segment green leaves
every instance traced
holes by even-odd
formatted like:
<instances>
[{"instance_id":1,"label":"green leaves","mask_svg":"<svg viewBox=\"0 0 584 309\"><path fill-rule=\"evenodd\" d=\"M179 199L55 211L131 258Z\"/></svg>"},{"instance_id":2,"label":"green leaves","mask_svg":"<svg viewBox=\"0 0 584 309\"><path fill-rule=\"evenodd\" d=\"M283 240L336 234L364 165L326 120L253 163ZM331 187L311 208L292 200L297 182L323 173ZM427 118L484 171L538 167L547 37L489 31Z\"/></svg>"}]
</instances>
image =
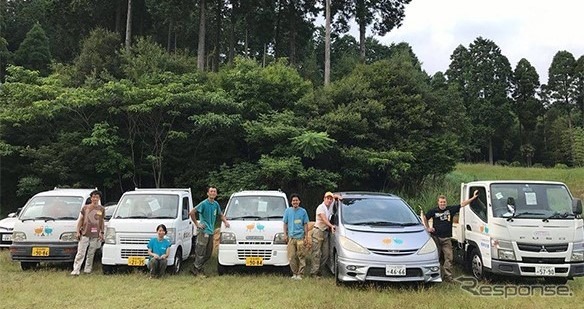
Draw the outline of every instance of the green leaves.
<instances>
[{"instance_id":1,"label":"green leaves","mask_svg":"<svg viewBox=\"0 0 584 309\"><path fill-rule=\"evenodd\" d=\"M313 159L319 154L328 150L331 149L336 141L328 136L327 132L314 132L308 131L298 136L291 138L293 146L299 151L306 157Z\"/></svg>"}]
</instances>

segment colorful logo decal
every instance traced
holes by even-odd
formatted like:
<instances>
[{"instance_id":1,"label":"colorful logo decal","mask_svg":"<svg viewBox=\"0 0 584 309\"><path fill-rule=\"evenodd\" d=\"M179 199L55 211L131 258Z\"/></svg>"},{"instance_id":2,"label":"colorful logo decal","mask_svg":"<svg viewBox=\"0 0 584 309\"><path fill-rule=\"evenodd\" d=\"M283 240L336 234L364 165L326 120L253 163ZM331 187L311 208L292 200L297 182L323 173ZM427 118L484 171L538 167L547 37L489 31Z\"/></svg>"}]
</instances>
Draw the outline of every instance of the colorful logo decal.
<instances>
[{"instance_id":1,"label":"colorful logo decal","mask_svg":"<svg viewBox=\"0 0 584 309\"><path fill-rule=\"evenodd\" d=\"M265 228L265 226L259 223L258 224L252 223L247 225L246 226L246 230L247 232L251 232L255 229L253 228L257 228L258 231L263 232Z\"/></svg>"},{"instance_id":2,"label":"colorful logo decal","mask_svg":"<svg viewBox=\"0 0 584 309\"><path fill-rule=\"evenodd\" d=\"M488 226L482 225L479 228L480 232L486 234L490 233L489 232L489 230Z\"/></svg>"},{"instance_id":3,"label":"colorful logo decal","mask_svg":"<svg viewBox=\"0 0 584 309\"><path fill-rule=\"evenodd\" d=\"M53 230L53 228L49 226L39 226L34 228L34 234L37 236L47 236L52 234Z\"/></svg>"},{"instance_id":4,"label":"colorful logo decal","mask_svg":"<svg viewBox=\"0 0 584 309\"><path fill-rule=\"evenodd\" d=\"M246 229L249 233L250 232L254 229L255 225L253 222L252 224L250 224L246 225Z\"/></svg>"},{"instance_id":5,"label":"colorful logo decal","mask_svg":"<svg viewBox=\"0 0 584 309\"><path fill-rule=\"evenodd\" d=\"M403 244L403 240L399 238L392 238L388 237L383 239L382 238L382 243L385 245L389 246L393 243L397 244L395 245L399 245Z\"/></svg>"}]
</instances>

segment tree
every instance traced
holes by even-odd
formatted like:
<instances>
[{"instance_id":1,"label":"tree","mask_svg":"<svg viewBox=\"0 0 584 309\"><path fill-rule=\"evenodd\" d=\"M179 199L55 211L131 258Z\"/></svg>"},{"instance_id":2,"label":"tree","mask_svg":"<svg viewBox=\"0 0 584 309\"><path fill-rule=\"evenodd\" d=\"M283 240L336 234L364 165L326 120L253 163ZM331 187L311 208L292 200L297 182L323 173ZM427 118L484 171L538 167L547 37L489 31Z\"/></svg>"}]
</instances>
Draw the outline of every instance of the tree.
<instances>
[{"instance_id":1,"label":"tree","mask_svg":"<svg viewBox=\"0 0 584 309\"><path fill-rule=\"evenodd\" d=\"M569 51L560 51L555 54L549 69L548 72L548 91L550 92L551 104L558 104L566 111L568 118L568 128L572 129L572 109L575 103L575 90L576 86L575 81L575 74L576 62L574 57Z\"/></svg>"},{"instance_id":2,"label":"tree","mask_svg":"<svg viewBox=\"0 0 584 309\"><path fill-rule=\"evenodd\" d=\"M580 115L581 119L580 126L584 128L584 55L577 59L574 75L575 79L574 84L575 82L575 94L576 104L580 111Z\"/></svg>"},{"instance_id":3,"label":"tree","mask_svg":"<svg viewBox=\"0 0 584 309\"><path fill-rule=\"evenodd\" d=\"M206 9L206 0L199 0L199 24L197 58L197 68L201 71L205 71L205 48L206 26L206 19L205 15Z\"/></svg>"},{"instance_id":4,"label":"tree","mask_svg":"<svg viewBox=\"0 0 584 309\"><path fill-rule=\"evenodd\" d=\"M129 50L131 46L132 26L132 10L133 6L132 4L132 0L128 0L127 3L127 11L126 22L125 43L125 50Z\"/></svg>"},{"instance_id":5,"label":"tree","mask_svg":"<svg viewBox=\"0 0 584 309\"><path fill-rule=\"evenodd\" d=\"M89 37L83 41L81 52L75 62L75 68L77 73L76 80L80 85L88 77L92 75L97 76L103 74L108 75L110 74L116 77L120 77L121 73L120 66L121 62L118 51L121 44L121 40L118 34L106 30L101 28L97 28L91 32Z\"/></svg>"},{"instance_id":6,"label":"tree","mask_svg":"<svg viewBox=\"0 0 584 309\"><path fill-rule=\"evenodd\" d=\"M16 64L21 65L27 68L40 71L41 73L45 75L49 73L49 68L51 61L51 54L49 48L49 40L39 23L36 23L27 34L25 40L20 45L15 54L15 60Z\"/></svg>"}]
</instances>

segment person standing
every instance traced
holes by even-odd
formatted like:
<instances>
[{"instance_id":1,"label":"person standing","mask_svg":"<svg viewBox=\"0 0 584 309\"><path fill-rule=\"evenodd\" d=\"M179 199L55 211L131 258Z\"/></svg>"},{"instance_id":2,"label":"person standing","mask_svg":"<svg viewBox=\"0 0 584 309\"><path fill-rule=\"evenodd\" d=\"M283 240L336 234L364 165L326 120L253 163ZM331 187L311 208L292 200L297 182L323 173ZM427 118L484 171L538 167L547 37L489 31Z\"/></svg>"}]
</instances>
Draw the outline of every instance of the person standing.
<instances>
[{"instance_id":1,"label":"person standing","mask_svg":"<svg viewBox=\"0 0 584 309\"><path fill-rule=\"evenodd\" d=\"M77 253L74 260L73 270L70 275L78 276L83 262L85 259L85 264L84 273L88 274L91 273L95 252L100 247L101 243L104 239L104 219L105 209L101 204L102 192L95 190L90 193L90 199L91 203L84 205L81 209L77 224L76 235L79 240L78 244Z\"/></svg>"},{"instance_id":2,"label":"person standing","mask_svg":"<svg viewBox=\"0 0 584 309\"><path fill-rule=\"evenodd\" d=\"M311 233L312 243L311 260L312 262L310 275L320 277L329 257L329 232L335 232L336 228L329 220L332 213L332 205L335 197L332 192L326 192L322 203L316 208L316 218L314 226Z\"/></svg>"},{"instance_id":3,"label":"person standing","mask_svg":"<svg viewBox=\"0 0 584 309\"><path fill-rule=\"evenodd\" d=\"M202 268L204 264L212 255L214 238L213 239L215 225L217 216L219 216L227 228L231 226L224 216L221 210L220 206L216 200L217 194L217 187L210 186L207 190L207 199L203 200L194 208L190 211L190 217L197 228L197 237L196 241L194 266L191 272L195 276L200 275L204 276Z\"/></svg>"},{"instance_id":4,"label":"person standing","mask_svg":"<svg viewBox=\"0 0 584 309\"><path fill-rule=\"evenodd\" d=\"M447 282L453 281L452 274L453 251L451 238L452 236L452 218L459 212L460 208L468 205L478 197L478 190L475 190L473 196L457 205L453 205L447 206L447 201L445 196L443 195L438 196L438 207L432 209L427 212L423 218L424 225L434 240L438 248L439 253L443 279ZM432 218L433 222L433 227L429 227L427 221Z\"/></svg>"},{"instance_id":5,"label":"person standing","mask_svg":"<svg viewBox=\"0 0 584 309\"><path fill-rule=\"evenodd\" d=\"M300 206L301 201L298 194L291 194L291 201L292 207L286 209L283 216L283 225L285 241L287 242L287 255L292 273L293 273L292 279L301 280L306 263L305 258L305 246L308 242L308 225L309 219L306 210Z\"/></svg>"},{"instance_id":6,"label":"person standing","mask_svg":"<svg viewBox=\"0 0 584 309\"><path fill-rule=\"evenodd\" d=\"M163 224L159 224L156 229L157 233L156 237L151 238L147 246L150 259L148 263L148 267L150 271L150 278L156 277L160 277L165 274L167 266L167 260L169 256L170 252L171 242L165 237L167 233L167 227Z\"/></svg>"}]
</instances>

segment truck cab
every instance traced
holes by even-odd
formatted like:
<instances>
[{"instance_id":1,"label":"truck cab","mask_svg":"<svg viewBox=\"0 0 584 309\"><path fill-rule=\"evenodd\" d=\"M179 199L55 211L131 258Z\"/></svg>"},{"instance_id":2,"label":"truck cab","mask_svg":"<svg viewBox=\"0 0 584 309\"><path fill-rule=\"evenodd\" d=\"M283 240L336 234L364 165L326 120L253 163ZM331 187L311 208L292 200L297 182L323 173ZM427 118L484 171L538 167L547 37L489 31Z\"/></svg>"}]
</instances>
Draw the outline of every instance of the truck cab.
<instances>
[{"instance_id":1,"label":"truck cab","mask_svg":"<svg viewBox=\"0 0 584 309\"><path fill-rule=\"evenodd\" d=\"M462 207L459 214L458 221L453 224L453 239L459 255L470 269L475 279L482 279L490 274L526 277L543 277L547 282L564 283L575 277L584 275L584 242L581 200L574 198L565 184L559 182L515 180L511 181L478 181L461 184L461 201L470 198L475 190L479 190L479 197L467 207Z\"/></svg>"},{"instance_id":2,"label":"truck cab","mask_svg":"<svg viewBox=\"0 0 584 309\"><path fill-rule=\"evenodd\" d=\"M286 195L279 191L242 191L232 194L224 213L230 224L228 229L222 222L218 255L218 274L224 274L232 266L260 267L265 265L280 266L288 266L287 251L287 246L284 240L283 221L284 212L289 205Z\"/></svg>"},{"instance_id":3,"label":"truck cab","mask_svg":"<svg viewBox=\"0 0 584 309\"><path fill-rule=\"evenodd\" d=\"M190 188L184 189L176 189L172 188L166 189L137 189L125 192L118 203L106 229L105 238L105 243L102 249L102 266L104 274L111 274L117 266L145 267L148 256L147 244L151 238L156 237L156 227L160 224L164 224L167 228L167 237L172 243L167 265L173 269L171 273L176 274L181 270L182 262L188 258L193 247L194 225L189 217L189 213L192 208L192 198Z\"/></svg>"}]
</instances>

